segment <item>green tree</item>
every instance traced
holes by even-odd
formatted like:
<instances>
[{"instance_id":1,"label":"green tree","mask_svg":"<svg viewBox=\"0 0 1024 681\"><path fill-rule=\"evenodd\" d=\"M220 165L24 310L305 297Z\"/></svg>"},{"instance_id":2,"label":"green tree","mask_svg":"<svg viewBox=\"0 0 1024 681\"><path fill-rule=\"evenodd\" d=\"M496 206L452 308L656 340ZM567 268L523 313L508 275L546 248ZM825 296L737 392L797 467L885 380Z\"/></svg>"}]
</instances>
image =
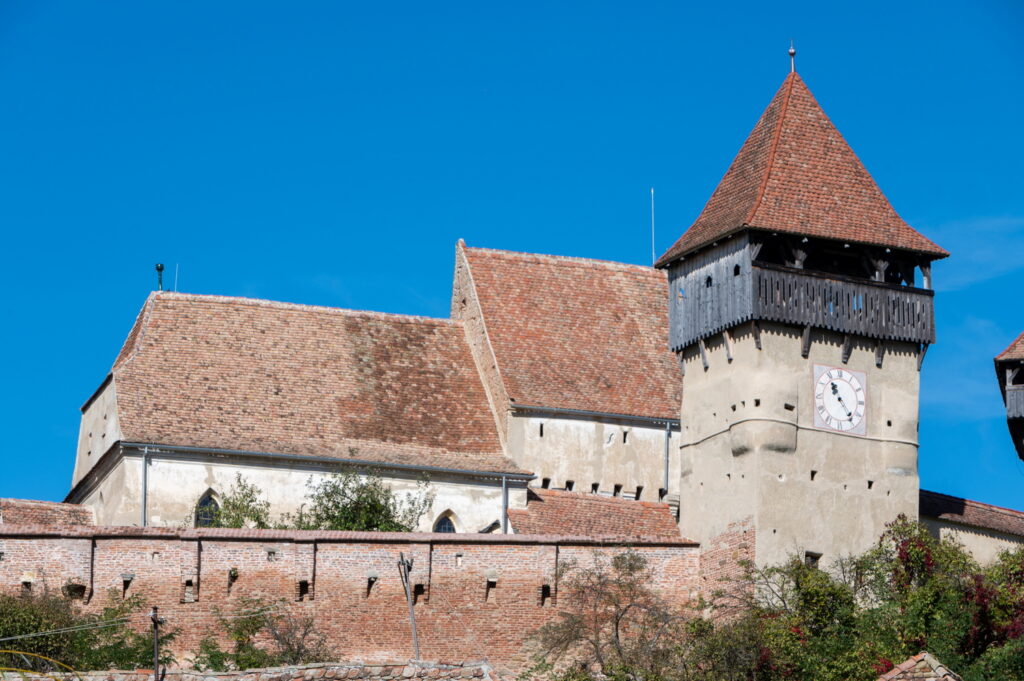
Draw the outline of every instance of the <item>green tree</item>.
<instances>
[{"instance_id":1,"label":"green tree","mask_svg":"<svg viewBox=\"0 0 1024 681\"><path fill-rule=\"evenodd\" d=\"M221 499L219 506L213 513L209 527L228 528L236 528L251 527L261 529L267 529L271 527L270 513L270 503L265 498L262 491L259 487L245 479L241 474L236 474L235 481ZM189 518L187 524L193 524Z\"/></svg>"},{"instance_id":2,"label":"green tree","mask_svg":"<svg viewBox=\"0 0 1024 681\"><path fill-rule=\"evenodd\" d=\"M4 648L51 658L78 670L127 669L152 666L152 639L146 626L145 603L138 595L122 600L114 589L107 593L105 605L99 613L84 614L78 606L78 601L61 593L45 590L40 594L0 595L0 638L32 635L4 642ZM46 671L59 671L59 667L31 655L0 654L0 666ZM172 643L177 633L171 628L161 634L165 643ZM172 664L174 659L165 646L161 658L162 664Z\"/></svg>"},{"instance_id":3,"label":"green tree","mask_svg":"<svg viewBox=\"0 0 1024 681\"><path fill-rule=\"evenodd\" d=\"M344 470L318 481L310 480L308 484L307 501L294 516L284 518L286 525L299 529L357 531L408 532L415 530L420 518L433 504L433 495L426 479L420 481L415 492L400 494L393 491L375 470L365 474Z\"/></svg>"}]
</instances>

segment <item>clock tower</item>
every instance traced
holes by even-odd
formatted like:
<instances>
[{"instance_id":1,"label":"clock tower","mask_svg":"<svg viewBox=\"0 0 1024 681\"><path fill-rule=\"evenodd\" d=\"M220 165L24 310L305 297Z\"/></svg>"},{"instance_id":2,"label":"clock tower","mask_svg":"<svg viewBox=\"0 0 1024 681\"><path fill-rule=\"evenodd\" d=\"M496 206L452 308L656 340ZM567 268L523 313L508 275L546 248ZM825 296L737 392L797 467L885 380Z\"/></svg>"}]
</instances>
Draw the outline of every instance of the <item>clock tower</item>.
<instances>
[{"instance_id":1,"label":"clock tower","mask_svg":"<svg viewBox=\"0 0 1024 681\"><path fill-rule=\"evenodd\" d=\"M656 264L669 272L670 343L683 369L680 524L684 534L700 541L706 553L740 545L759 565L776 564L794 555L821 564L868 549L898 513L917 518L919 487L917 463L919 374L926 350L935 339L931 262L949 254L903 222L797 74L793 71L784 81L695 222Z\"/></svg>"}]
</instances>

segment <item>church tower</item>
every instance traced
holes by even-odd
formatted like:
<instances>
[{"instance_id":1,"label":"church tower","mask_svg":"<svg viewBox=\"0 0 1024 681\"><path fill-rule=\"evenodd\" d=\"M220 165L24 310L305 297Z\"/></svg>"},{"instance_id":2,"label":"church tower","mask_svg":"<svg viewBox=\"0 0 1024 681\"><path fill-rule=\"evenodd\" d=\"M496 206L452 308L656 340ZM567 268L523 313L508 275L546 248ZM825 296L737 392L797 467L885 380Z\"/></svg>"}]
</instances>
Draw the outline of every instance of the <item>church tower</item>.
<instances>
[{"instance_id":1,"label":"church tower","mask_svg":"<svg viewBox=\"0 0 1024 681\"><path fill-rule=\"evenodd\" d=\"M680 525L684 535L700 540L706 552L740 544L759 565L776 564L794 555L823 564L870 547L888 523L900 513L917 518L919 487L917 464L919 373L927 346L935 340L931 262L949 254L903 222L797 74L793 71L784 81L695 222L656 264L668 270L670 301L670 342L683 368Z\"/></svg>"}]
</instances>

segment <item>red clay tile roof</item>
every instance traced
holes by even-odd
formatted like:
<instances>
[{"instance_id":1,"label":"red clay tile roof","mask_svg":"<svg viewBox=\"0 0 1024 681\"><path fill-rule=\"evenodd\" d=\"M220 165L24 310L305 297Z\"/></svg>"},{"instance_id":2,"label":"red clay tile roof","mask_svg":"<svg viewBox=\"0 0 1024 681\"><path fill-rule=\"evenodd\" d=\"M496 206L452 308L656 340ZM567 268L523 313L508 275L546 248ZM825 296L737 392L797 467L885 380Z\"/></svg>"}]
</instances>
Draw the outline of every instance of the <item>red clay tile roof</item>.
<instances>
[{"instance_id":1,"label":"red clay tile roof","mask_svg":"<svg viewBox=\"0 0 1024 681\"><path fill-rule=\"evenodd\" d=\"M911 657L888 672L878 677L877 681L961 681L961 677L949 670L930 654L925 651Z\"/></svg>"},{"instance_id":2,"label":"red clay tile roof","mask_svg":"<svg viewBox=\"0 0 1024 681\"><path fill-rule=\"evenodd\" d=\"M664 418L678 418L683 379L667 343L667 275L654 268L595 260L466 248L466 253L490 342L509 397L515 404Z\"/></svg>"},{"instance_id":3,"label":"red clay tile roof","mask_svg":"<svg viewBox=\"0 0 1024 681\"><path fill-rule=\"evenodd\" d=\"M949 253L910 227L899 216L798 75L791 72L770 103L696 221L659 260L657 266L665 266L678 257L746 227L909 250L940 258Z\"/></svg>"},{"instance_id":4,"label":"red clay tile roof","mask_svg":"<svg viewBox=\"0 0 1024 681\"><path fill-rule=\"evenodd\" d=\"M53 526L64 527L75 525L94 525L94 513L92 508L70 503L60 503L32 500L5 498L0 498L0 524L33 525Z\"/></svg>"},{"instance_id":5,"label":"red clay tile roof","mask_svg":"<svg viewBox=\"0 0 1024 681\"><path fill-rule=\"evenodd\" d=\"M1005 350L996 357L996 361L1015 360L1024 360L1024 333L1023 333L1015 339Z\"/></svg>"},{"instance_id":6,"label":"red clay tile roof","mask_svg":"<svg viewBox=\"0 0 1024 681\"><path fill-rule=\"evenodd\" d=\"M162 292L151 294L113 368L121 428L125 441L306 455L486 471L523 472L503 456L493 418L460 323L447 320L359 312L247 299Z\"/></svg>"},{"instance_id":7,"label":"red clay tile roof","mask_svg":"<svg viewBox=\"0 0 1024 681\"><path fill-rule=\"evenodd\" d=\"M929 491L920 490L919 515L1023 537L1024 537L1024 512L1000 507Z\"/></svg>"},{"instance_id":8,"label":"red clay tile roof","mask_svg":"<svg viewBox=\"0 0 1024 681\"><path fill-rule=\"evenodd\" d=\"M561 534L593 537L681 539L680 532L667 504L546 489L529 489L526 509L509 509L509 519L515 534Z\"/></svg>"}]
</instances>

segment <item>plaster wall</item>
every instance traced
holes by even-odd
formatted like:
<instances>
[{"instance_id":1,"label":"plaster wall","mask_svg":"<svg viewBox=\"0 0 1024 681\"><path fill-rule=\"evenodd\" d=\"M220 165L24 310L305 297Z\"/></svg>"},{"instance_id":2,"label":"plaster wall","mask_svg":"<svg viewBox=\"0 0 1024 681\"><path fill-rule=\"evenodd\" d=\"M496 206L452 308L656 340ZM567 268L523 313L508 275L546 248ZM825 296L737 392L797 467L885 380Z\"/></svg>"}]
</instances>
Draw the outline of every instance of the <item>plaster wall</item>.
<instances>
[{"instance_id":1,"label":"plaster wall","mask_svg":"<svg viewBox=\"0 0 1024 681\"><path fill-rule=\"evenodd\" d=\"M184 525L191 526L194 507L202 495L209 491L217 498L227 493L239 475L260 488L269 502L272 517L295 512L304 501L308 482L322 480L335 470L336 462L326 462L320 467L300 462L252 461L209 456L168 456L151 454L148 473L147 525L178 527ZM451 475L433 475L428 486L435 496L431 510L421 518L419 530L429 531L442 513L451 516L458 532L476 532L501 519L502 493L500 480L483 480ZM138 525L141 520L142 498L142 456L133 453L118 460L109 473L80 503L95 510L97 525ZM417 473L383 468L379 471L395 491L401 494L415 492L420 479ZM509 485L509 508L524 508L526 503L525 485L513 487Z\"/></svg>"},{"instance_id":2,"label":"plaster wall","mask_svg":"<svg viewBox=\"0 0 1024 681\"><path fill-rule=\"evenodd\" d=\"M82 413L75 464L72 481L72 487L80 481L108 450L113 445L123 439L118 418L115 380L111 378L92 399Z\"/></svg>"},{"instance_id":3,"label":"plaster wall","mask_svg":"<svg viewBox=\"0 0 1024 681\"><path fill-rule=\"evenodd\" d=\"M590 492L595 482L600 492L613 493L616 485L621 485L622 496L635 497L638 487L642 488L640 499L650 501L659 501L659 489L664 487L665 428L640 426L612 420L526 416L514 416L509 420L508 445L509 457L519 466L534 473L538 477L531 484L539 487L545 478L550 479L550 487L565 488L568 480L573 482L573 492ZM672 431L670 435L669 461L669 494L678 494L679 468L677 450L680 433Z\"/></svg>"},{"instance_id":4,"label":"plaster wall","mask_svg":"<svg viewBox=\"0 0 1024 681\"><path fill-rule=\"evenodd\" d=\"M917 347L910 344L886 343L882 368L876 367L874 341L855 340L848 362L842 363L842 336L824 331L812 331L809 357L801 356L801 330L762 322L758 350L752 323L735 328L731 335L731 362L724 333L705 343L709 367L705 371L697 345L682 351L686 386L682 406L681 527L684 535L703 541L726 532L731 524L751 517L756 529L756 562L762 565L778 563L794 554L821 553L824 563L870 548L890 520L901 514L917 518L919 486L917 466L918 392ZM867 379L866 433L864 437L814 429L813 364L821 364L864 372Z\"/></svg>"},{"instance_id":5,"label":"plaster wall","mask_svg":"<svg viewBox=\"0 0 1024 681\"><path fill-rule=\"evenodd\" d=\"M936 539L949 539L957 542L964 546L980 564L985 565L994 562L1002 551L1018 549L1024 547L1024 537L985 529L961 525L935 518L922 516L921 521Z\"/></svg>"}]
</instances>

